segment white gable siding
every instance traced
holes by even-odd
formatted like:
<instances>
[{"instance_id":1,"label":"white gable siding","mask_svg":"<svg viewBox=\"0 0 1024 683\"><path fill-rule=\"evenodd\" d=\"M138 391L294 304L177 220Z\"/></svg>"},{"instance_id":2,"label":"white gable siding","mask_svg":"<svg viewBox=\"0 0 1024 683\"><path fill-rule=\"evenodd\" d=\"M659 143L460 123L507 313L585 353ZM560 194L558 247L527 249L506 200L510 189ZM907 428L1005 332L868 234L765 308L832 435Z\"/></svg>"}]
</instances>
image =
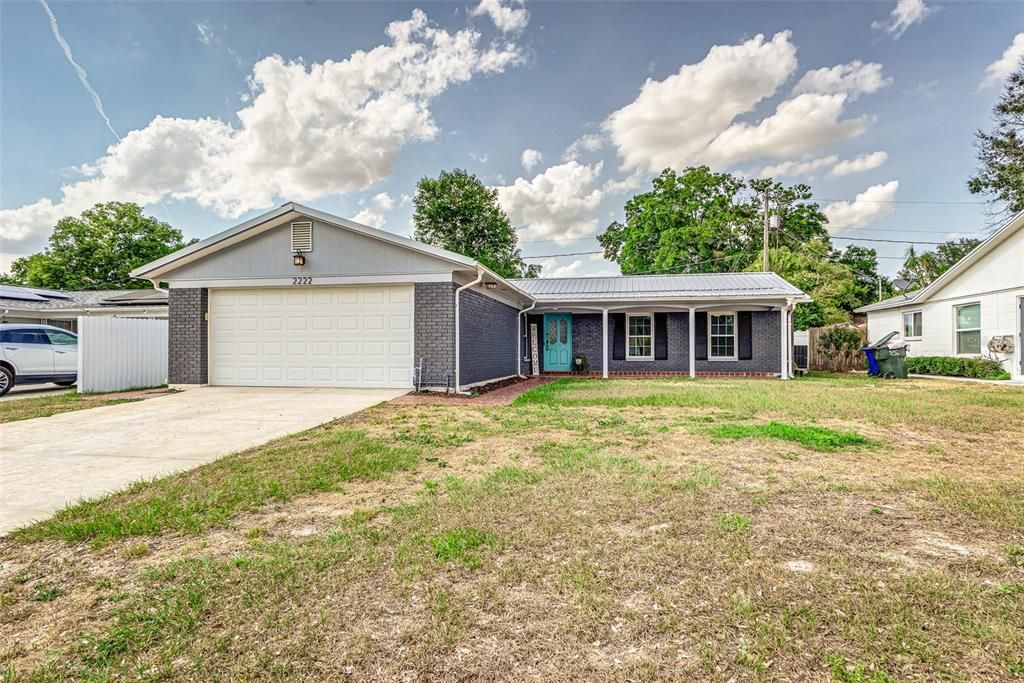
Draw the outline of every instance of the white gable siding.
<instances>
[{"instance_id":1,"label":"white gable siding","mask_svg":"<svg viewBox=\"0 0 1024 683\"><path fill-rule=\"evenodd\" d=\"M1003 365L1015 379L1024 378L1021 367L1022 346L1020 312L1020 298L1024 296L1024 228L1020 228L970 267L931 294L926 302L868 313L869 338L873 341L894 330L902 331L902 312L922 310L922 338L908 340L911 355L926 356L956 356L955 327L955 306L977 302L981 304L981 321L982 355L987 355L987 343L994 336L1013 335L1016 341L1014 355Z\"/></svg>"}]
</instances>

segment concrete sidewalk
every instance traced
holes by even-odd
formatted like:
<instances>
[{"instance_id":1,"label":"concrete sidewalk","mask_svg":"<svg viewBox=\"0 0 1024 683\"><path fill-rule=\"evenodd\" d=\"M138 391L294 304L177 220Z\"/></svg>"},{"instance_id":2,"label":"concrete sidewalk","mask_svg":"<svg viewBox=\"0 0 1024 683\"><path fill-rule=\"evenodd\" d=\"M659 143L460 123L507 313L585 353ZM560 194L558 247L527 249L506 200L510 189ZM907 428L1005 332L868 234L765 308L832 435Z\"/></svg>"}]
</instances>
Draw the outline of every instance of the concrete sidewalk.
<instances>
[{"instance_id":1,"label":"concrete sidewalk","mask_svg":"<svg viewBox=\"0 0 1024 683\"><path fill-rule=\"evenodd\" d=\"M265 388L206 387L141 401L100 407L0 425L0 534L46 517L70 503L116 491L133 482L191 468L287 434L299 432L402 395L406 390L380 389Z\"/></svg>"}]
</instances>

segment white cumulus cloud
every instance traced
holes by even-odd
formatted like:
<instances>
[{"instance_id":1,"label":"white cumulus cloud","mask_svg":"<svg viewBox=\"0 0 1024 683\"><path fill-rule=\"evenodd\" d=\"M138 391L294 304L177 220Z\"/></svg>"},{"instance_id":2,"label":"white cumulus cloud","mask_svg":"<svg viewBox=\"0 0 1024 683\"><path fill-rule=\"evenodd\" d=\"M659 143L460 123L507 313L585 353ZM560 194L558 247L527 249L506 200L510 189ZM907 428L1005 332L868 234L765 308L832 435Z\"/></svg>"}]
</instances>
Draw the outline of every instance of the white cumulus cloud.
<instances>
[{"instance_id":1,"label":"white cumulus cloud","mask_svg":"<svg viewBox=\"0 0 1024 683\"><path fill-rule=\"evenodd\" d=\"M898 181L894 180L887 183L870 186L862 192L857 194L854 201L843 201L830 203L824 208L824 212L829 219L829 230L835 230L864 227L879 218L887 216L893 213L895 209L893 202L899 185Z\"/></svg>"},{"instance_id":2,"label":"white cumulus cloud","mask_svg":"<svg viewBox=\"0 0 1024 683\"><path fill-rule=\"evenodd\" d=\"M485 15L489 16L497 28L504 33L512 33L522 31L528 23L529 17L528 11L522 8L514 8L504 5L498 0L482 0L472 13L474 17Z\"/></svg>"},{"instance_id":3,"label":"white cumulus cloud","mask_svg":"<svg viewBox=\"0 0 1024 683\"><path fill-rule=\"evenodd\" d=\"M540 276L546 278L572 277L577 276L584 263L581 259L577 259L561 266L556 258L548 258L540 261L541 268L542 268Z\"/></svg>"},{"instance_id":4,"label":"white cumulus cloud","mask_svg":"<svg viewBox=\"0 0 1024 683\"><path fill-rule=\"evenodd\" d=\"M355 222L377 228L382 227L385 223L385 214L391 211L394 207L394 201L390 195L385 192L376 194L370 201L369 205L358 212L352 219Z\"/></svg>"},{"instance_id":5,"label":"white cumulus cloud","mask_svg":"<svg viewBox=\"0 0 1024 683\"><path fill-rule=\"evenodd\" d=\"M540 151L529 148L523 151L521 157L521 163L524 170L528 172L530 171L539 164L543 162L543 155Z\"/></svg>"},{"instance_id":6,"label":"white cumulus cloud","mask_svg":"<svg viewBox=\"0 0 1024 683\"><path fill-rule=\"evenodd\" d=\"M562 156L562 161L576 161L585 152L593 152L601 150L604 145L604 141L599 134L585 134L580 137L571 144L565 151Z\"/></svg>"},{"instance_id":7,"label":"white cumulus cloud","mask_svg":"<svg viewBox=\"0 0 1024 683\"><path fill-rule=\"evenodd\" d=\"M713 46L701 62L681 66L680 70L661 81L648 79L634 101L611 114L602 125L617 149L623 169L643 168L652 172L702 163L721 168L756 158L789 160L814 153L833 142L862 134L873 120L868 116L844 120L844 109L858 80L848 76L845 92L802 92L780 102L773 113L757 121L736 121L739 116L751 113L760 102L776 93L797 70L797 58L790 32L784 30L768 40L761 34L740 44Z\"/></svg>"},{"instance_id":8,"label":"white cumulus cloud","mask_svg":"<svg viewBox=\"0 0 1024 683\"><path fill-rule=\"evenodd\" d=\"M1011 44L1003 53L1000 58L991 63L986 67L981 87L983 88L1001 85L1018 67L1024 59L1024 32L1015 35Z\"/></svg>"},{"instance_id":9,"label":"white cumulus cloud","mask_svg":"<svg viewBox=\"0 0 1024 683\"><path fill-rule=\"evenodd\" d=\"M868 171L881 166L888 158L888 154L883 151L877 151L872 153L860 155L851 160L844 160L837 162L830 172L830 175L836 177L854 174Z\"/></svg>"},{"instance_id":10,"label":"white cumulus cloud","mask_svg":"<svg viewBox=\"0 0 1024 683\"><path fill-rule=\"evenodd\" d=\"M802 176L809 176L825 166L833 165L838 160L838 156L834 155L830 155L825 157L798 161L787 161L764 167L757 175L763 178L785 176L793 177Z\"/></svg>"},{"instance_id":11,"label":"white cumulus cloud","mask_svg":"<svg viewBox=\"0 0 1024 683\"><path fill-rule=\"evenodd\" d=\"M550 167L530 180L519 177L510 185L497 187L499 202L519 230L521 240L551 240L560 245L564 245L577 238L591 236L597 231L598 223L593 214L603 198L603 193L597 184L604 162L584 166L574 160L560 165Z\"/></svg>"},{"instance_id":12,"label":"white cumulus cloud","mask_svg":"<svg viewBox=\"0 0 1024 683\"><path fill-rule=\"evenodd\" d=\"M937 11L936 7L928 6L921 0L898 0L896 5L886 20L876 20L870 25L873 29L885 32L895 39L899 39L908 28L916 23L923 22L926 17Z\"/></svg>"},{"instance_id":13,"label":"white cumulus cloud","mask_svg":"<svg viewBox=\"0 0 1024 683\"><path fill-rule=\"evenodd\" d=\"M793 90L793 94L810 93L818 93L829 94L846 93L852 100L862 94L870 94L892 84L893 78L883 76L881 65L876 63L864 63L859 60L855 60L849 63L809 71L798 81Z\"/></svg>"},{"instance_id":14,"label":"white cumulus cloud","mask_svg":"<svg viewBox=\"0 0 1024 683\"><path fill-rule=\"evenodd\" d=\"M309 202L325 195L361 190L391 175L400 150L410 142L434 139L439 131L431 112L431 103L453 85L468 81L478 74L499 72L523 61L519 47L507 42L481 45L481 33L469 27L452 33L432 25L424 12L415 9L408 20L391 22L386 28L387 41L367 51L357 51L343 60L308 65L273 55L256 62L249 77L252 100L237 113L238 124L211 118L188 119L157 116L144 128L130 132L96 161L81 167L82 179L63 185L59 199L44 198L32 204L0 211L0 236L8 250L26 252L61 216L76 214L97 202L114 199L149 204L165 199L192 200L226 218L275 205L277 197Z\"/></svg>"}]
</instances>

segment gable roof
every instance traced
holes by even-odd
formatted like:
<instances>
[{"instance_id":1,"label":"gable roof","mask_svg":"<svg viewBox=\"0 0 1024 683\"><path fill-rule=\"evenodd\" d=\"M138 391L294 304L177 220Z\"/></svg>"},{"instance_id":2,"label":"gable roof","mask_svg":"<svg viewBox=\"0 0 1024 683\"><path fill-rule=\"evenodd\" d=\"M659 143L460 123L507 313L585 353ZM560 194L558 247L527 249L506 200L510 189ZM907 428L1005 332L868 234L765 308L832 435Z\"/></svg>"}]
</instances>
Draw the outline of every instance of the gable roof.
<instances>
[{"instance_id":1,"label":"gable roof","mask_svg":"<svg viewBox=\"0 0 1024 683\"><path fill-rule=\"evenodd\" d=\"M951 282L957 277L994 250L1019 230L1024 228L1024 211L1021 211L1007 220L991 235L952 267L924 288L907 294L888 299L856 309L855 312L868 312L888 309L912 303L922 303Z\"/></svg>"},{"instance_id":2,"label":"gable roof","mask_svg":"<svg viewBox=\"0 0 1024 683\"><path fill-rule=\"evenodd\" d=\"M539 301L545 302L554 301L657 299L692 299L785 297L808 302L808 296L777 274L771 272L654 275L521 279L511 280L515 285Z\"/></svg>"},{"instance_id":3,"label":"gable roof","mask_svg":"<svg viewBox=\"0 0 1024 683\"><path fill-rule=\"evenodd\" d=\"M261 232L260 228L279 219L286 220L293 214L310 217L331 225L447 261L460 266L472 268L481 267L475 260L460 254L426 244L289 201L280 207L176 251L168 255L137 268L130 273L131 277L151 279L189 262L209 255L245 239L252 234Z\"/></svg>"}]
</instances>

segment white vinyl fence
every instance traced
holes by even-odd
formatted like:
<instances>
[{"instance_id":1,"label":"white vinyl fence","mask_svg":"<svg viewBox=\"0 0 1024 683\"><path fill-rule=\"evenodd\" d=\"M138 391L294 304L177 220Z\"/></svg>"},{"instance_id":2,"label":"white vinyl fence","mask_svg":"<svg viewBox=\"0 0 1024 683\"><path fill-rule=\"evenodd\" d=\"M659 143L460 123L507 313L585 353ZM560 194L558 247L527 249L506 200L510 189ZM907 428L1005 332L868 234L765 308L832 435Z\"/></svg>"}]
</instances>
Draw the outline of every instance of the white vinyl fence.
<instances>
[{"instance_id":1,"label":"white vinyl fence","mask_svg":"<svg viewBox=\"0 0 1024 683\"><path fill-rule=\"evenodd\" d=\"M82 393L105 392L157 386L167 384L168 362L168 321L164 319L97 317L78 317L78 391Z\"/></svg>"}]
</instances>

